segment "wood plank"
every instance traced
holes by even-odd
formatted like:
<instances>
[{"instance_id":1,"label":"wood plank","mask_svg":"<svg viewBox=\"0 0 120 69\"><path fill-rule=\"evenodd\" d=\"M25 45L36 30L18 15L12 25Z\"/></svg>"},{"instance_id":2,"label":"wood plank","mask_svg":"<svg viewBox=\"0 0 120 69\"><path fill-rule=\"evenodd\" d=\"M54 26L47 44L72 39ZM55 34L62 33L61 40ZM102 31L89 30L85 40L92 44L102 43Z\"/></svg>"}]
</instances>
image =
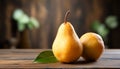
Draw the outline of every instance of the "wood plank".
<instances>
[{"instance_id":1,"label":"wood plank","mask_svg":"<svg viewBox=\"0 0 120 69\"><path fill-rule=\"evenodd\" d=\"M33 63L34 58L42 51L47 50L51 50L49 49L43 49L45 50L41 49L0 49L0 67L1 69L6 68L28 68L26 69L35 68L120 68L120 51L119 49L105 50L105 51L99 60L95 62L88 62L84 61L81 57L79 61L73 64L67 64L59 63L61 62L47 64Z\"/></svg>"}]
</instances>

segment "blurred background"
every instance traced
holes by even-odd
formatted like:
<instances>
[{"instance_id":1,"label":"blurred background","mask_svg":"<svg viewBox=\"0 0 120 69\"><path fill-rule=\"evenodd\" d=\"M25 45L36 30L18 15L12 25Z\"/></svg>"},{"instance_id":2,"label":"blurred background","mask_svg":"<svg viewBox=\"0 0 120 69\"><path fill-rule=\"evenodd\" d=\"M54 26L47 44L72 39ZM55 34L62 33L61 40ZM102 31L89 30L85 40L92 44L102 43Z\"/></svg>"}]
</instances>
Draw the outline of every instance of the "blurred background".
<instances>
[{"instance_id":1,"label":"blurred background","mask_svg":"<svg viewBox=\"0 0 120 69\"><path fill-rule=\"evenodd\" d=\"M120 0L0 0L0 48L3 49L20 49L18 48L27 49L33 48L34 49L39 48L44 49L51 48L58 29L60 25L64 20L64 16L66 11L69 9L70 9L71 13L68 19L73 25L79 37L83 34L87 32L95 32L101 35L102 36L105 43L106 48L120 48L120 23L120 10L119 3L120 5Z\"/></svg>"}]
</instances>

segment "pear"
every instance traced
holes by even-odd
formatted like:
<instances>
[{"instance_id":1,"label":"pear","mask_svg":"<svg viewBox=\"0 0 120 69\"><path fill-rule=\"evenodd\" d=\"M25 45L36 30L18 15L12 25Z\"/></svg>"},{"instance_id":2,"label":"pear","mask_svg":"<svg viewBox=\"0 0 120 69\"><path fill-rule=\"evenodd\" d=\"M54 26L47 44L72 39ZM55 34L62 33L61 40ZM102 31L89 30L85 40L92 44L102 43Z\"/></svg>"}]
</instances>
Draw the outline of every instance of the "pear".
<instances>
[{"instance_id":1,"label":"pear","mask_svg":"<svg viewBox=\"0 0 120 69\"><path fill-rule=\"evenodd\" d=\"M82 54L82 49L83 51L82 46L83 45L79 42L79 38L76 33L71 23L66 21L67 17L70 12L71 11L67 11L66 16L65 14L65 19L64 23L61 24L59 28L56 36L52 46L52 50L54 55L57 59L59 61L65 63L69 63L77 61Z\"/></svg>"},{"instance_id":2,"label":"pear","mask_svg":"<svg viewBox=\"0 0 120 69\"><path fill-rule=\"evenodd\" d=\"M98 34L91 32L90 32L83 34L80 38L80 42L82 43L83 47L83 52L82 57L87 61L97 61L100 57L104 51L104 42L101 36Z\"/></svg>"}]
</instances>

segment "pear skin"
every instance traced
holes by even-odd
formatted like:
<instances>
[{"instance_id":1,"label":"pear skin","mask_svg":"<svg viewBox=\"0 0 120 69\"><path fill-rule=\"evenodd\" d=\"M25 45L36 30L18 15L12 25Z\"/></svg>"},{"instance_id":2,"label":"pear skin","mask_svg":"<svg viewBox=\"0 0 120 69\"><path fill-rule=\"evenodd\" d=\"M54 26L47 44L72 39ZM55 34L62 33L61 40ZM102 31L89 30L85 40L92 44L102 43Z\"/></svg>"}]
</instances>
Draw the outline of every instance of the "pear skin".
<instances>
[{"instance_id":1,"label":"pear skin","mask_svg":"<svg viewBox=\"0 0 120 69\"><path fill-rule=\"evenodd\" d=\"M100 57L104 51L104 41L103 41L101 36L97 34L92 32L90 32L83 34L80 38L80 42L82 43L83 47L83 52L82 56L85 60L90 61L97 61Z\"/></svg>"},{"instance_id":2,"label":"pear skin","mask_svg":"<svg viewBox=\"0 0 120 69\"><path fill-rule=\"evenodd\" d=\"M69 63L77 61L82 54L82 49L83 51L82 46L82 44L81 44L77 35L71 23L69 22L67 22L67 17L70 12L69 9L66 13L64 21L65 22L61 24L59 28L55 39L53 43L52 48L53 53L57 59L61 62L65 63Z\"/></svg>"},{"instance_id":3,"label":"pear skin","mask_svg":"<svg viewBox=\"0 0 120 69\"><path fill-rule=\"evenodd\" d=\"M59 28L55 39L53 43L52 48L53 53L55 56L60 62L69 63L77 61L82 54L82 49L83 51L82 46L81 42L80 44L79 38L76 33L71 23L69 22L65 22L61 24Z\"/></svg>"}]
</instances>

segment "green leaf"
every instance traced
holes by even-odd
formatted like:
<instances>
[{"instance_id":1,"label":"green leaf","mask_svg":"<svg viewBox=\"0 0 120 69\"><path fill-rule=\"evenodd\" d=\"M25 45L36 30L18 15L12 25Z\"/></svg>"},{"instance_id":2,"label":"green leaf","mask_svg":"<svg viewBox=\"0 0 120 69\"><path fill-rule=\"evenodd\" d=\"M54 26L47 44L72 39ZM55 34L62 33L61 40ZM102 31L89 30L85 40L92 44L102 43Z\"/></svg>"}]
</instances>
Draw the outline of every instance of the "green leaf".
<instances>
[{"instance_id":1,"label":"green leaf","mask_svg":"<svg viewBox=\"0 0 120 69\"><path fill-rule=\"evenodd\" d=\"M18 23L18 29L19 31L23 31L25 28L25 24Z\"/></svg>"},{"instance_id":2,"label":"green leaf","mask_svg":"<svg viewBox=\"0 0 120 69\"><path fill-rule=\"evenodd\" d=\"M102 24L97 20L96 20L92 23L91 27L93 31L97 31L99 26Z\"/></svg>"},{"instance_id":3,"label":"green leaf","mask_svg":"<svg viewBox=\"0 0 120 69\"><path fill-rule=\"evenodd\" d=\"M105 21L106 25L110 28L113 29L117 27L118 26L117 17L115 16L108 16Z\"/></svg>"},{"instance_id":4,"label":"green leaf","mask_svg":"<svg viewBox=\"0 0 120 69\"><path fill-rule=\"evenodd\" d=\"M39 63L53 63L58 62L54 55L52 51L44 51L42 52L35 58L34 62Z\"/></svg>"},{"instance_id":5,"label":"green leaf","mask_svg":"<svg viewBox=\"0 0 120 69\"><path fill-rule=\"evenodd\" d=\"M16 9L13 14L13 18L16 20L18 20L23 16L24 12L20 9Z\"/></svg>"},{"instance_id":6,"label":"green leaf","mask_svg":"<svg viewBox=\"0 0 120 69\"><path fill-rule=\"evenodd\" d=\"M102 24L98 27L97 32L99 34L104 38L108 35L109 31L105 26L106 25Z\"/></svg>"},{"instance_id":7,"label":"green leaf","mask_svg":"<svg viewBox=\"0 0 120 69\"><path fill-rule=\"evenodd\" d=\"M22 17L18 19L18 22L23 24L27 24L29 21L29 17L25 14L23 15L22 16Z\"/></svg>"},{"instance_id":8,"label":"green leaf","mask_svg":"<svg viewBox=\"0 0 120 69\"><path fill-rule=\"evenodd\" d=\"M38 28L39 27L39 23L35 18L31 17L30 19L30 23L34 26L32 27Z\"/></svg>"},{"instance_id":9,"label":"green leaf","mask_svg":"<svg viewBox=\"0 0 120 69\"><path fill-rule=\"evenodd\" d=\"M97 20L93 22L91 26L93 31L94 31L99 34L104 38L108 35L109 31L104 24L101 23Z\"/></svg>"},{"instance_id":10,"label":"green leaf","mask_svg":"<svg viewBox=\"0 0 120 69\"><path fill-rule=\"evenodd\" d=\"M29 29L33 29L34 27L32 23L30 21L27 25Z\"/></svg>"}]
</instances>

